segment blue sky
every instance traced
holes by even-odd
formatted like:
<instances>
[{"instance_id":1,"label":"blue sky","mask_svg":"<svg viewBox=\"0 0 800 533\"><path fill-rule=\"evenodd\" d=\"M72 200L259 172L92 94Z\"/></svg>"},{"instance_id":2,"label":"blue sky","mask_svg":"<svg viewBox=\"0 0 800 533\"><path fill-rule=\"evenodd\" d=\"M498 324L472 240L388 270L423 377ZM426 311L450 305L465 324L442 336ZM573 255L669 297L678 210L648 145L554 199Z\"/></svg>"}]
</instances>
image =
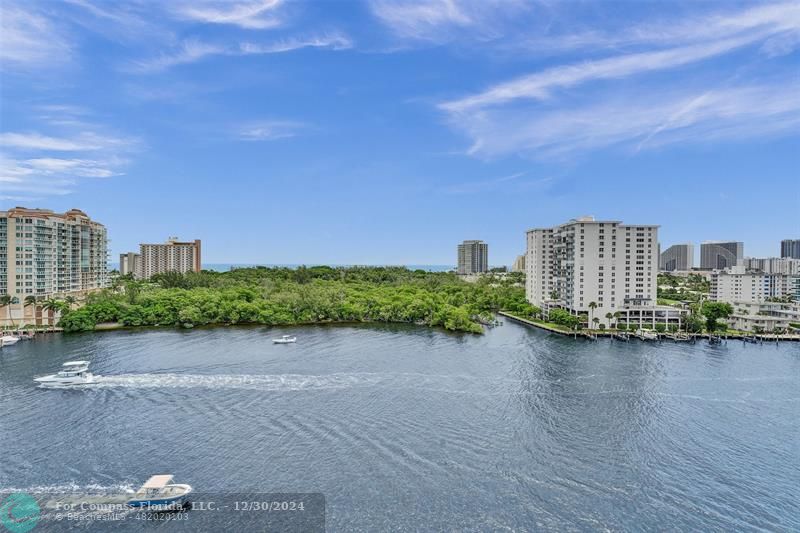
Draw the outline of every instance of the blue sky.
<instances>
[{"instance_id":1,"label":"blue sky","mask_svg":"<svg viewBox=\"0 0 800 533\"><path fill-rule=\"evenodd\" d=\"M746 256L778 256L780 239L800 236L800 3L675 2L433 1L112 1L3 2L1 20L0 209L18 205L62 210L77 207L108 226L113 255L173 236L204 241L204 262L280 263L453 264L458 241L477 238L489 242L491 264L508 264L524 249L526 228L557 224L579 215L661 225L660 243L744 240Z\"/></svg>"}]
</instances>

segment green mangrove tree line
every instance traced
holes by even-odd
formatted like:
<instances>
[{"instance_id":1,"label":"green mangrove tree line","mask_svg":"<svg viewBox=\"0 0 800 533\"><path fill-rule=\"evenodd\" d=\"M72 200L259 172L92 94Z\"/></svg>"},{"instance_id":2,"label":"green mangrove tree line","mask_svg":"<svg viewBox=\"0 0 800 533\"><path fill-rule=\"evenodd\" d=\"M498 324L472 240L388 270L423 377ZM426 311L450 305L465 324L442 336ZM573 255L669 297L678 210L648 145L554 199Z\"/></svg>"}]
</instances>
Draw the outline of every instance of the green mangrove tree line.
<instances>
[{"instance_id":1,"label":"green mangrove tree line","mask_svg":"<svg viewBox=\"0 0 800 533\"><path fill-rule=\"evenodd\" d=\"M410 270L400 267L319 267L305 268L251 268L220 272L207 271L183 274L172 272L156 276L145 282L127 277L118 278L114 287L89 296L81 308L64 312L60 325L68 332L93 330L98 323L117 322L127 326L177 325L187 327L210 324L253 324L280 325L325 322L398 322L443 327L450 330L480 333L482 328L480 324L492 319L492 312L503 310L525 314L532 310L525 300L520 274L501 278L490 275L476 283L466 283L451 273Z\"/></svg>"}]
</instances>

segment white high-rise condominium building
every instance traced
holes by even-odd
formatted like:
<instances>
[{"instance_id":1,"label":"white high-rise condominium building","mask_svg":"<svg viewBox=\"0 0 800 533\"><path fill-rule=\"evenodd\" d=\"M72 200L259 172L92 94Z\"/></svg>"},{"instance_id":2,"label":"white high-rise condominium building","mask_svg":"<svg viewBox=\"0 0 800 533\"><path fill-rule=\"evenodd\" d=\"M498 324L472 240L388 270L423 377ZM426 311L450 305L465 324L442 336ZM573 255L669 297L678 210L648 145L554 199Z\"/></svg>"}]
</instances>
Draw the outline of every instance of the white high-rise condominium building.
<instances>
[{"instance_id":1,"label":"white high-rise condominium building","mask_svg":"<svg viewBox=\"0 0 800 533\"><path fill-rule=\"evenodd\" d=\"M705 269L715 269L720 270L733 267L740 263L743 258L743 242L716 242L701 242L701 259L700 268Z\"/></svg>"},{"instance_id":2,"label":"white high-rise condominium building","mask_svg":"<svg viewBox=\"0 0 800 533\"><path fill-rule=\"evenodd\" d=\"M765 302L768 298L781 297L789 295L796 298L800 280L799 276L781 274L769 274L758 271L748 271L741 265L733 268L712 272L711 277L711 286L709 298L713 301L732 303L758 303Z\"/></svg>"},{"instance_id":3,"label":"white high-rise condominium building","mask_svg":"<svg viewBox=\"0 0 800 533\"><path fill-rule=\"evenodd\" d=\"M172 237L162 244L140 244L140 251L136 276L145 279L149 278L156 274L173 271L183 273L191 271L200 272L201 268L201 241L180 242L176 237Z\"/></svg>"},{"instance_id":4,"label":"white high-rise condominium building","mask_svg":"<svg viewBox=\"0 0 800 533\"><path fill-rule=\"evenodd\" d=\"M467 240L458 245L457 269L457 273L461 275L466 275L487 272L489 268L488 263L488 245L482 241L478 240Z\"/></svg>"},{"instance_id":5,"label":"white high-rise condominium building","mask_svg":"<svg viewBox=\"0 0 800 533\"><path fill-rule=\"evenodd\" d=\"M608 325L607 313L620 313L620 322L634 322L648 326L655 323L680 324L680 314L677 310L656 307L658 256L658 225L625 225L618 221L598 221L591 217L581 217L555 227L534 229L527 231L526 284L526 296L530 303L545 310L560 307L575 315L587 314L587 320L597 316L603 324Z\"/></svg>"},{"instance_id":6,"label":"white high-rise condominium building","mask_svg":"<svg viewBox=\"0 0 800 533\"><path fill-rule=\"evenodd\" d=\"M788 258L779 258L773 257L771 258L744 258L740 264L747 270L760 271L767 274L775 274L800 275L800 259Z\"/></svg>"},{"instance_id":7,"label":"white high-rise condominium building","mask_svg":"<svg viewBox=\"0 0 800 533\"><path fill-rule=\"evenodd\" d=\"M660 261L659 268L663 271L686 271L693 268L694 246L688 243L686 244L678 244L671 246L665 251L660 254Z\"/></svg>"},{"instance_id":8,"label":"white high-rise condominium building","mask_svg":"<svg viewBox=\"0 0 800 533\"><path fill-rule=\"evenodd\" d=\"M6 211L0 211L0 295L8 294L22 303L27 296L42 298L79 294L108 287L107 250L107 233L103 225L90 219L84 212L74 209L61 214L48 210L17 207Z\"/></svg>"}]
</instances>

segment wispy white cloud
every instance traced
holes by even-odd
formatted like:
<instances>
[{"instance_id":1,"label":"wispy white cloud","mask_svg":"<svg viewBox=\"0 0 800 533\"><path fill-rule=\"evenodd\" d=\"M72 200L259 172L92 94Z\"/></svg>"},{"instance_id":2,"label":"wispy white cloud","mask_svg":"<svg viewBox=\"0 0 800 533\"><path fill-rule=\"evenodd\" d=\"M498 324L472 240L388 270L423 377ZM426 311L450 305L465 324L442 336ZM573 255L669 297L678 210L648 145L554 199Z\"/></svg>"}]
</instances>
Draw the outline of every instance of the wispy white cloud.
<instances>
[{"instance_id":1,"label":"wispy white cloud","mask_svg":"<svg viewBox=\"0 0 800 533\"><path fill-rule=\"evenodd\" d=\"M472 181L449 185L441 188L440 191L446 194L457 195L464 195L486 193L498 190L507 189L517 191L521 188L527 188L545 185L553 179L549 177L532 179L523 179L527 174L527 172L518 172L513 174L484 180Z\"/></svg>"},{"instance_id":2,"label":"wispy white cloud","mask_svg":"<svg viewBox=\"0 0 800 533\"><path fill-rule=\"evenodd\" d=\"M767 32L776 35L786 32L795 32L800 26L800 6L795 2L757 3L748 8L723 12L701 12L690 18L681 19L671 18L631 24L629 20L623 18L624 26L603 29L577 30L570 25L566 30L555 31L546 29L535 36L525 35L520 36L511 47L531 53L546 54L583 50L591 52L620 51L637 48L677 46L743 36L753 32L757 34ZM716 9L723 4L709 3L699 7L712 6ZM605 21L613 24L614 19Z\"/></svg>"},{"instance_id":3,"label":"wispy white cloud","mask_svg":"<svg viewBox=\"0 0 800 533\"><path fill-rule=\"evenodd\" d=\"M5 68L21 69L25 70L35 68L63 65L70 62L74 48L63 30L42 14L29 7L23 7L19 4L4 2L0 14L0 64Z\"/></svg>"},{"instance_id":4,"label":"wispy white cloud","mask_svg":"<svg viewBox=\"0 0 800 533\"><path fill-rule=\"evenodd\" d=\"M186 2L172 3L171 10L177 16L183 19L201 23L234 25L246 29L260 30L274 28L281 25L283 21L276 12L283 3L283 0L252 0L248 1L212 0L201 1L193 0Z\"/></svg>"},{"instance_id":5,"label":"wispy white cloud","mask_svg":"<svg viewBox=\"0 0 800 533\"><path fill-rule=\"evenodd\" d=\"M6 148L12 148L24 150L63 151L69 152L98 150L135 144L135 140L102 135L92 132L81 132L69 137L57 137L45 135L34 132L5 132L0 134L0 143Z\"/></svg>"},{"instance_id":6,"label":"wispy white cloud","mask_svg":"<svg viewBox=\"0 0 800 533\"><path fill-rule=\"evenodd\" d=\"M168 53L163 53L157 57L134 62L130 70L139 73L148 73L159 72L178 65L193 63L212 56L238 56L283 53L308 48L326 48L332 50L344 50L352 47L352 42L346 35L339 33L330 33L317 36L301 37L293 37L266 43L252 42L244 42L234 46L227 46L203 42L195 39L183 41L178 48Z\"/></svg>"},{"instance_id":7,"label":"wispy white cloud","mask_svg":"<svg viewBox=\"0 0 800 533\"><path fill-rule=\"evenodd\" d=\"M242 54L266 54L287 52L307 48L328 48L332 50L344 50L352 48L353 44L350 38L343 34L336 33L304 38L293 37L266 44L260 44L251 42L241 43L239 49Z\"/></svg>"},{"instance_id":8,"label":"wispy white cloud","mask_svg":"<svg viewBox=\"0 0 800 533\"><path fill-rule=\"evenodd\" d=\"M246 141L268 141L297 136L302 131L308 128L308 125L302 122L282 120L263 120L265 121L250 122L235 128L236 135L238 139Z\"/></svg>"},{"instance_id":9,"label":"wispy white cloud","mask_svg":"<svg viewBox=\"0 0 800 533\"><path fill-rule=\"evenodd\" d=\"M13 197L26 197L68 194L83 180L108 178L122 174L124 169L129 163L127 156L137 151L142 145L137 138L125 137L109 132L107 128L87 122L90 112L82 108L52 104L32 106L28 116L38 120L39 127L48 133L36 131L8 131L0 133L0 189L8 201ZM77 127L70 121L51 120L59 114L83 116Z\"/></svg>"},{"instance_id":10,"label":"wispy white cloud","mask_svg":"<svg viewBox=\"0 0 800 533\"><path fill-rule=\"evenodd\" d=\"M459 33L471 39L483 40L500 36L504 30L501 22L531 8L529 2L518 0L371 0L370 5L372 13L397 36L406 39L439 43L450 41Z\"/></svg>"},{"instance_id":11,"label":"wispy white cloud","mask_svg":"<svg viewBox=\"0 0 800 533\"><path fill-rule=\"evenodd\" d=\"M148 59L136 61L132 64L130 70L141 73L146 73L162 71L178 65L192 63L210 56L229 53L224 46L202 42L196 39L187 39L181 43L178 48L168 53L163 53L156 57Z\"/></svg>"},{"instance_id":12,"label":"wispy white cloud","mask_svg":"<svg viewBox=\"0 0 800 533\"><path fill-rule=\"evenodd\" d=\"M372 11L383 23L387 25L398 35L420 39L430 38L441 26L470 26L474 21L455 0L435 0L422 2L415 0L398 1L394 0L378 0L371 3Z\"/></svg>"},{"instance_id":13,"label":"wispy white cloud","mask_svg":"<svg viewBox=\"0 0 800 533\"><path fill-rule=\"evenodd\" d=\"M505 103L520 99L545 99L551 96L553 89L572 87L595 80L618 79L649 72L674 68L697 62L727 53L766 37L766 32L739 37L657 51L627 54L604 59L556 67L522 77L496 85L485 91L472 96L444 103L440 108L453 112L464 112Z\"/></svg>"},{"instance_id":14,"label":"wispy white cloud","mask_svg":"<svg viewBox=\"0 0 800 533\"><path fill-rule=\"evenodd\" d=\"M545 111L531 106L525 109L507 108L481 111L469 116L459 116L459 123L473 143L468 152L474 156L493 157L517 154L553 158L571 157L580 152L617 145L627 146L633 151L676 143L697 143L759 138L796 132L800 124L800 83L796 80L783 80L779 82L691 92L685 90L667 94L661 93L608 96L596 104Z\"/></svg>"},{"instance_id":15,"label":"wispy white cloud","mask_svg":"<svg viewBox=\"0 0 800 533\"><path fill-rule=\"evenodd\" d=\"M632 26L617 34L594 32L553 37L553 47L612 52L607 58L557 65L495 84L482 91L438 104L450 124L471 139L470 154L491 157L513 154L552 157L616 145L627 145L637 151L669 143L737 139L793 133L800 114L800 102L797 72L779 63L774 64L767 81L754 76L752 68L723 75L725 69L693 70L691 74L655 82L647 75L691 65L699 65L749 47L756 64L790 52L800 44L800 3L779 3L762 5L655 26Z\"/></svg>"}]
</instances>

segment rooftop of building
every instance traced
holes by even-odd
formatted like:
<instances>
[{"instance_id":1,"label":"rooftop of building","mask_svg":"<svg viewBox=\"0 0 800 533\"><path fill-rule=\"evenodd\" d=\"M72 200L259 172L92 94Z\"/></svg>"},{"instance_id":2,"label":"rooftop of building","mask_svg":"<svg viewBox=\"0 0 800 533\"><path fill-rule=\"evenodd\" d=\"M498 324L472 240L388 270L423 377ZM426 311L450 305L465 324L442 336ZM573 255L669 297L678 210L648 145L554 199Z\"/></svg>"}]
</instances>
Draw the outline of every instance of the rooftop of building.
<instances>
[{"instance_id":1,"label":"rooftop of building","mask_svg":"<svg viewBox=\"0 0 800 533\"><path fill-rule=\"evenodd\" d=\"M63 213L57 213L50 209L36 208L30 208L19 206L17 206L6 211L0 211L2 213L8 216L20 216L43 217L53 216L70 217L82 217L89 218L87 214L79 209L73 208Z\"/></svg>"},{"instance_id":2,"label":"rooftop of building","mask_svg":"<svg viewBox=\"0 0 800 533\"><path fill-rule=\"evenodd\" d=\"M610 224L628 228L630 227L657 228L661 226L657 224L625 224L619 220L596 220L594 216L590 215L586 215L570 219L570 220L564 223L549 227L538 227L527 230L527 232L538 231L545 231L578 224Z\"/></svg>"}]
</instances>

